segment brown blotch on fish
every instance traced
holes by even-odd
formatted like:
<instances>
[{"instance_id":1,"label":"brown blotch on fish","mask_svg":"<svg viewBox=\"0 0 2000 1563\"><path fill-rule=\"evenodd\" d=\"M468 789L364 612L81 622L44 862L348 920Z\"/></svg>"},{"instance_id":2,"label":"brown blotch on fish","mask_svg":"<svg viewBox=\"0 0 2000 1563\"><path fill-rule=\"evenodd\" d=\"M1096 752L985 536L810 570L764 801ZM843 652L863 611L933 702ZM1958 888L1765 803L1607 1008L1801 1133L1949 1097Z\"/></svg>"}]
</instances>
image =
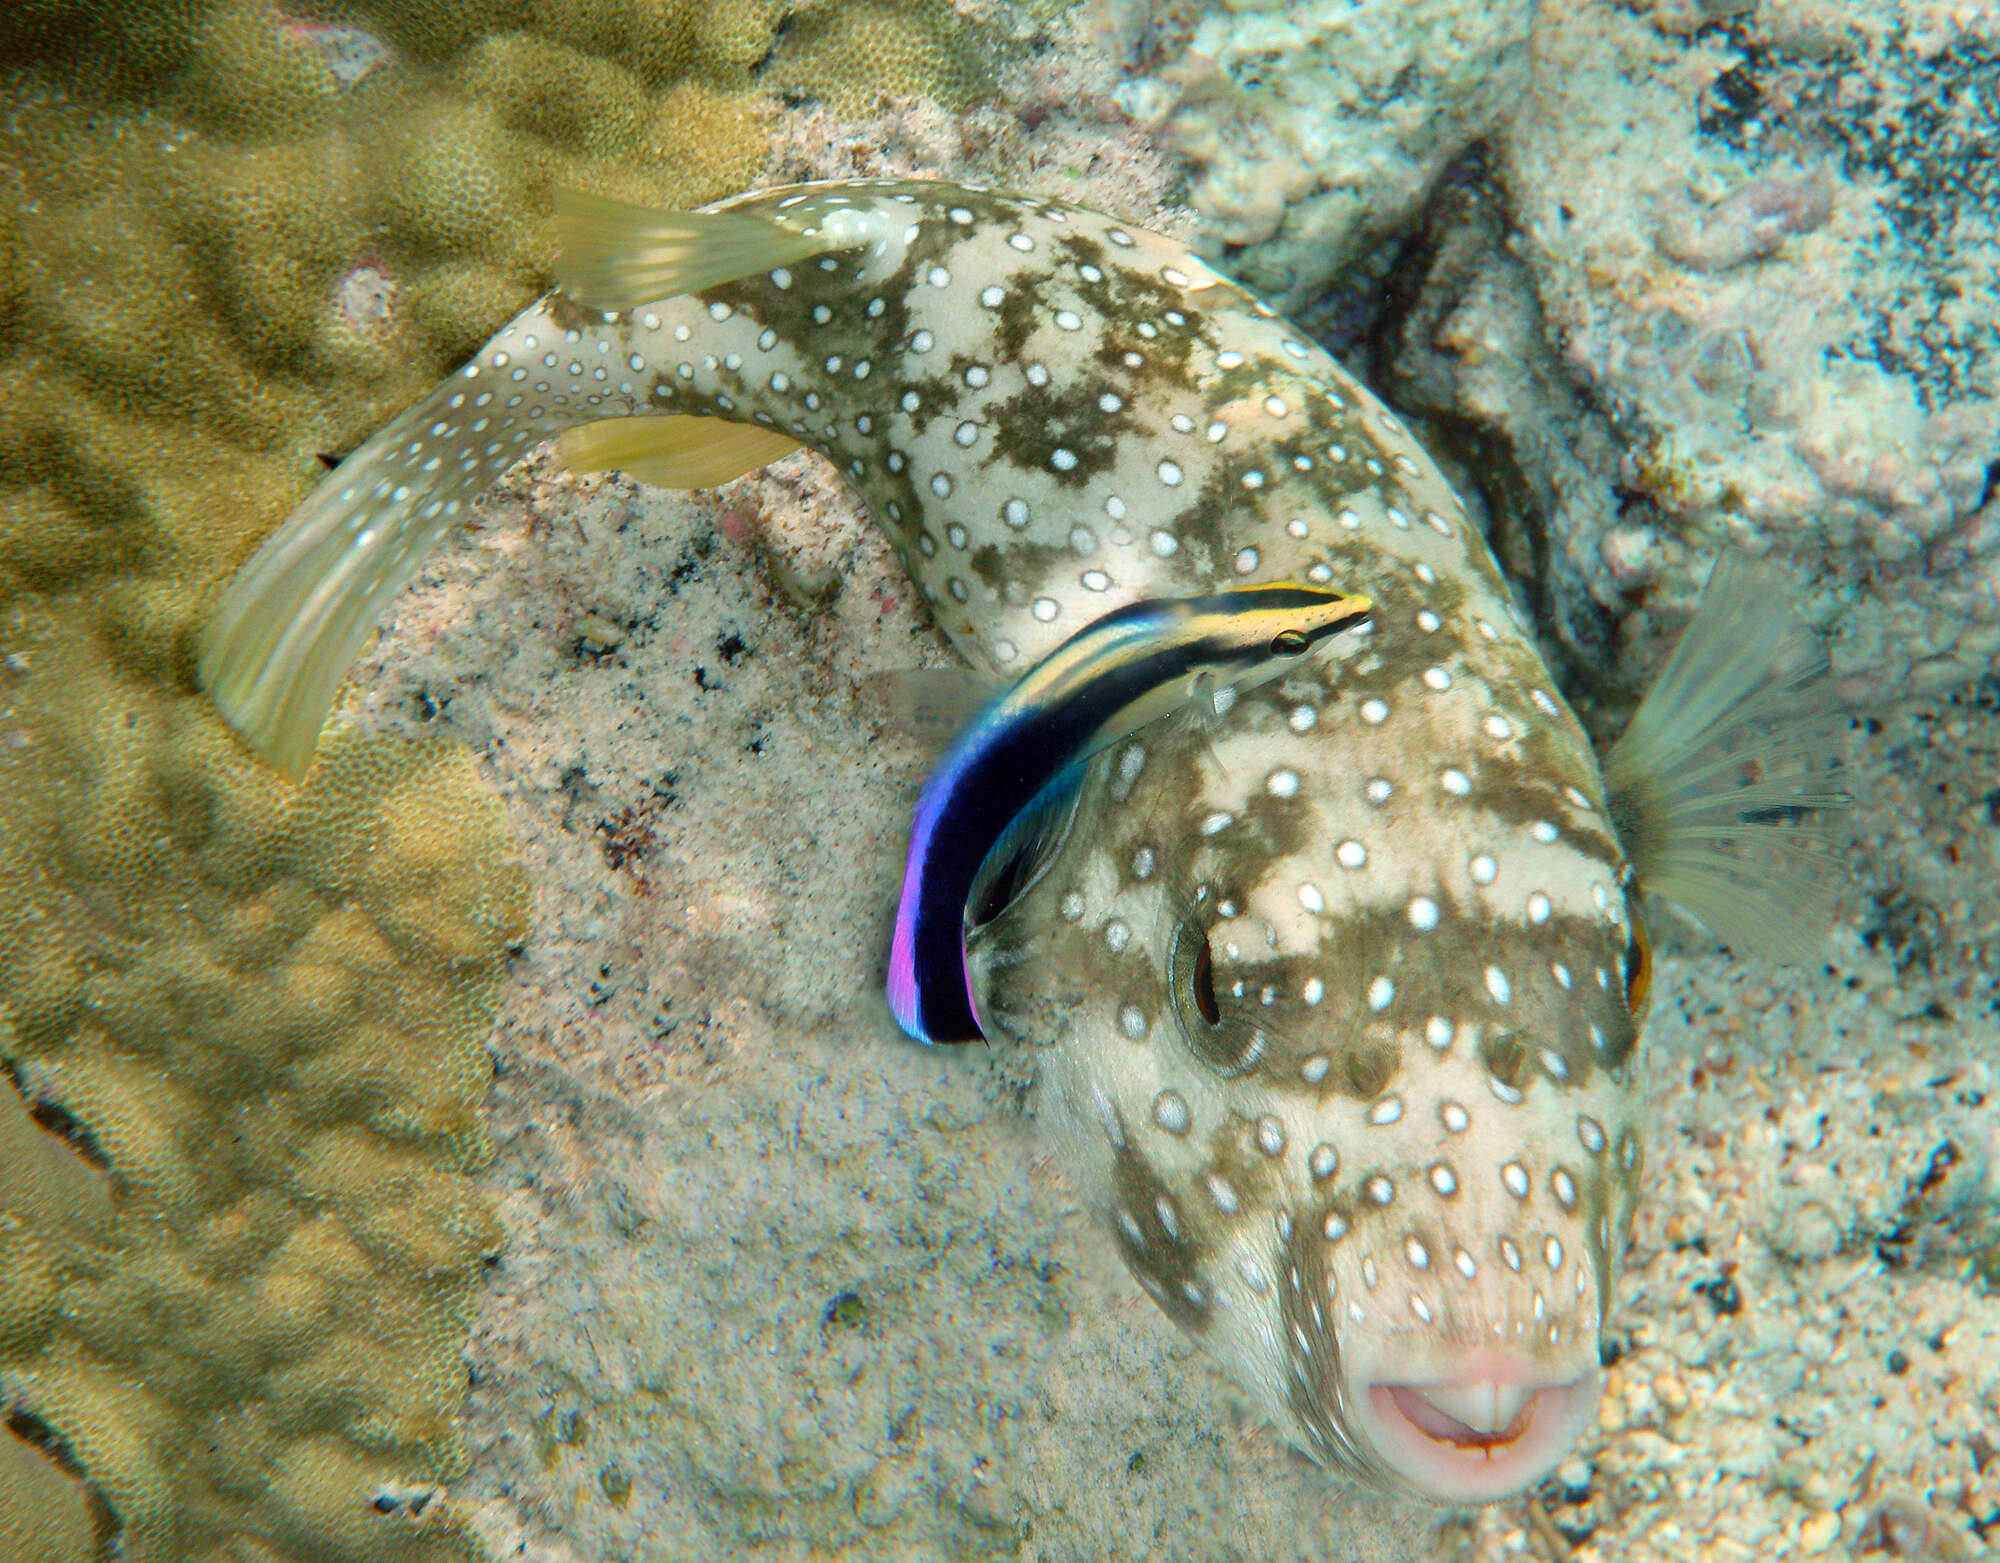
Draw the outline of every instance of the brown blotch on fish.
<instances>
[{"instance_id":1,"label":"brown blotch on fish","mask_svg":"<svg viewBox=\"0 0 2000 1563\"><path fill-rule=\"evenodd\" d=\"M1198 1337L1208 1329L1214 1301L1203 1279L1203 1250L1199 1240L1201 1216L1176 1196L1178 1191L1162 1180L1129 1141L1114 1148L1112 1168L1113 1225L1120 1251L1135 1276L1176 1324Z\"/></svg>"},{"instance_id":2,"label":"brown blotch on fish","mask_svg":"<svg viewBox=\"0 0 2000 1563\"><path fill-rule=\"evenodd\" d=\"M1095 399L1102 391L1095 385L1067 381L1040 386L1027 385L992 408L993 439L988 459L1051 473L1055 482L1068 489L1081 489L1116 462L1124 414L1107 415L1098 410Z\"/></svg>"}]
</instances>

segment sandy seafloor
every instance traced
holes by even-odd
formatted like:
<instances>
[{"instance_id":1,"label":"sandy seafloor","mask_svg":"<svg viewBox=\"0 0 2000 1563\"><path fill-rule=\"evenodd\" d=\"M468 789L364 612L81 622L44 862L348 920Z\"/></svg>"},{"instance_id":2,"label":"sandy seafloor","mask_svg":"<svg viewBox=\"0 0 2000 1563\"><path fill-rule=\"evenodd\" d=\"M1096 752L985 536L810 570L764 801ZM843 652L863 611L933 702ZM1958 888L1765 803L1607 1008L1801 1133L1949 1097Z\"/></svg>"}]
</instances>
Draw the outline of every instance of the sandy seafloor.
<instances>
[{"instance_id":1,"label":"sandy seafloor","mask_svg":"<svg viewBox=\"0 0 2000 1563\"><path fill-rule=\"evenodd\" d=\"M825 467L803 456L715 495L679 497L530 465L489 501L481 527L428 571L359 672L356 706L374 721L462 737L508 805L535 888L535 922L496 1036L491 1188L508 1233L470 1344L472 1472L451 1493L498 1556L598 1563L696 1558L1361 1559L1532 1557L1587 1560L1976 1557L2000 1507L2000 1322L1995 1081L1999 682L1886 712L1854 735L1854 871L1822 963L1781 970L1665 932L1646 1066L1651 1182L1608 1344L1613 1360L1599 1428L1535 1498L1467 1516L1406 1507L1325 1476L1263 1429L1124 1273L1038 1136L1033 1060L1006 1046L927 1051L898 1036L878 989L907 820L929 756L879 720L869 676L950 658L884 544ZM1141 213L1164 181L1141 157L1125 209ZM816 173L808 127L773 174ZM1071 193L1053 155L1044 187Z\"/></svg>"},{"instance_id":2,"label":"sandy seafloor","mask_svg":"<svg viewBox=\"0 0 2000 1563\"><path fill-rule=\"evenodd\" d=\"M1991 883L2000 709L1991 689L1889 716L1855 741L1856 879L1820 966L1773 969L1665 935L1647 1068L1652 1176L1623 1293L1601 1426L1538 1501L1450 1518L1375 1498L1321 1473L1234 1407L1227 1388L1122 1271L1037 1138L1033 1061L1007 1046L927 1051L898 1036L877 990L904 832L927 755L877 718L868 675L949 659L879 537L818 461L802 455L716 495L682 497L530 467L489 503L485 527L431 570L361 674L361 706L385 723L445 727L473 744L511 813L535 887L535 921L496 1040L493 1190L509 1235L471 1342L473 1472L453 1491L499 1556L587 1560L701 1557L1307 1559L1536 1556L1593 1559L1838 1557L1885 1538L1904 1556L1952 1558L2000 1508L2000 1480L1980 1474L2000 1422L2000 1305L1972 1268L1993 1261L1994 979L1979 957L2000 914Z\"/></svg>"}]
</instances>

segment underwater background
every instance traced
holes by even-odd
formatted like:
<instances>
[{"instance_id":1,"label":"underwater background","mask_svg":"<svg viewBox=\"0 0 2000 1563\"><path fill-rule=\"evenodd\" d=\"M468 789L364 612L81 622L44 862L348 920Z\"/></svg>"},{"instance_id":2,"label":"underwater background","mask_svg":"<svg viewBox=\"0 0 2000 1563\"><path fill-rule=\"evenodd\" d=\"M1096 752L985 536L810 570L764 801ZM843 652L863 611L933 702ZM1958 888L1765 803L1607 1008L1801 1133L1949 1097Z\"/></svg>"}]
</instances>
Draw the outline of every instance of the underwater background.
<instances>
[{"instance_id":1,"label":"underwater background","mask_svg":"<svg viewBox=\"0 0 2000 1563\"><path fill-rule=\"evenodd\" d=\"M0 15L0 1061L0 1556L27 1560L1402 1559L1977 1558L2000 1515L2000 1169L1995 1169L2000 708L2000 9L1979 0L1330 0L1293 6L901 0L355 0L346 4L19 0ZM1370 1494L1313 1468L1242 1406L1122 1269L1038 1131L1035 1061L1010 1047L921 1050L898 1036L878 990L912 803L932 756L870 705L871 679L954 656L835 469L804 453L711 494L675 495L529 458L400 603L343 700L349 719L298 788L247 754L195 686L193 639L224 581L334 461L433 385L548 284L556 186L685 207L764 183L853 175L941 177L1067 198L1179 236L1304 325L1406 417L1475 509L1570 700L1614 736L1724 548L1772 556L1797 580L1852 705L1853 868L1821 959L1791 968L1729 954L1690 925L1656 922L1658 985L1642 1073L1651 1173L1615 1315L1599 1427L1529 1499L1449 1516Z\"/></svg>"}]
</instances>

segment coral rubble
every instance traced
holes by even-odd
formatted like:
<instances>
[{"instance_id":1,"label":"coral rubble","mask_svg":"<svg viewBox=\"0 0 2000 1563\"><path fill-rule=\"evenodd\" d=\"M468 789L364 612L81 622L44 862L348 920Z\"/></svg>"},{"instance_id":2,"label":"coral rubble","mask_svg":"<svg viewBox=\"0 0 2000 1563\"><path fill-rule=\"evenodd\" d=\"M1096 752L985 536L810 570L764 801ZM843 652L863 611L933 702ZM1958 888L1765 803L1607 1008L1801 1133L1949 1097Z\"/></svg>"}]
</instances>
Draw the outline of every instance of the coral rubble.
<instances>
[{"instance_id":1,"label":"coral rubble","mask_svg":"<svg viewBox=\"0 0 2000 1563\"><path fill-rule=\"evenodd\" d=\"M1524 87L1531 0L1381 0L1275 7L1228 2L1201 6L1137 6L1136 71L1117 94L1138 120L1153 126L1193 167L1189 199L1201 218L1204 247L1227 256L1227 270L1290 312L1412 220L1437 176L1454 157L1498 126Z\"/></svg>"}]
</instances>

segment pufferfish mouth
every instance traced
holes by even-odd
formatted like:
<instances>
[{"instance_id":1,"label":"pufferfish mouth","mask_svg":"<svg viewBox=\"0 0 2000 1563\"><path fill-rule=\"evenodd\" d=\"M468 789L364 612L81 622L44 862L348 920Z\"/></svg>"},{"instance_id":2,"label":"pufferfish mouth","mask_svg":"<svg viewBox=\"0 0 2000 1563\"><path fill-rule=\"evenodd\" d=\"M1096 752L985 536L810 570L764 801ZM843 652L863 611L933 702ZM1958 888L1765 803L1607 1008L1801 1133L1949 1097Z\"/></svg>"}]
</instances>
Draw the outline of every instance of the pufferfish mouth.
<instances>
[{"instance_id":1,"label":"pufferfish mouth","mask_svg":"<svg viewBox=\"0 0 2000 1563\"><path fill-rule=\"evenodd\" d=\"M1557 1466L1591 1422L1599 1398L1601 1374L1596 1368L1562 1380L1536 1364L1496 1353L1476 1353L1456 1365L1450 1376L1405 1382L1369 1381L1360 1400L1362 1426L1378 1457L1398 1480L1427 1499L1457 1505L1475 1505L1500 1500L1532 1486Z\"/></svg>"}]
</instances>

